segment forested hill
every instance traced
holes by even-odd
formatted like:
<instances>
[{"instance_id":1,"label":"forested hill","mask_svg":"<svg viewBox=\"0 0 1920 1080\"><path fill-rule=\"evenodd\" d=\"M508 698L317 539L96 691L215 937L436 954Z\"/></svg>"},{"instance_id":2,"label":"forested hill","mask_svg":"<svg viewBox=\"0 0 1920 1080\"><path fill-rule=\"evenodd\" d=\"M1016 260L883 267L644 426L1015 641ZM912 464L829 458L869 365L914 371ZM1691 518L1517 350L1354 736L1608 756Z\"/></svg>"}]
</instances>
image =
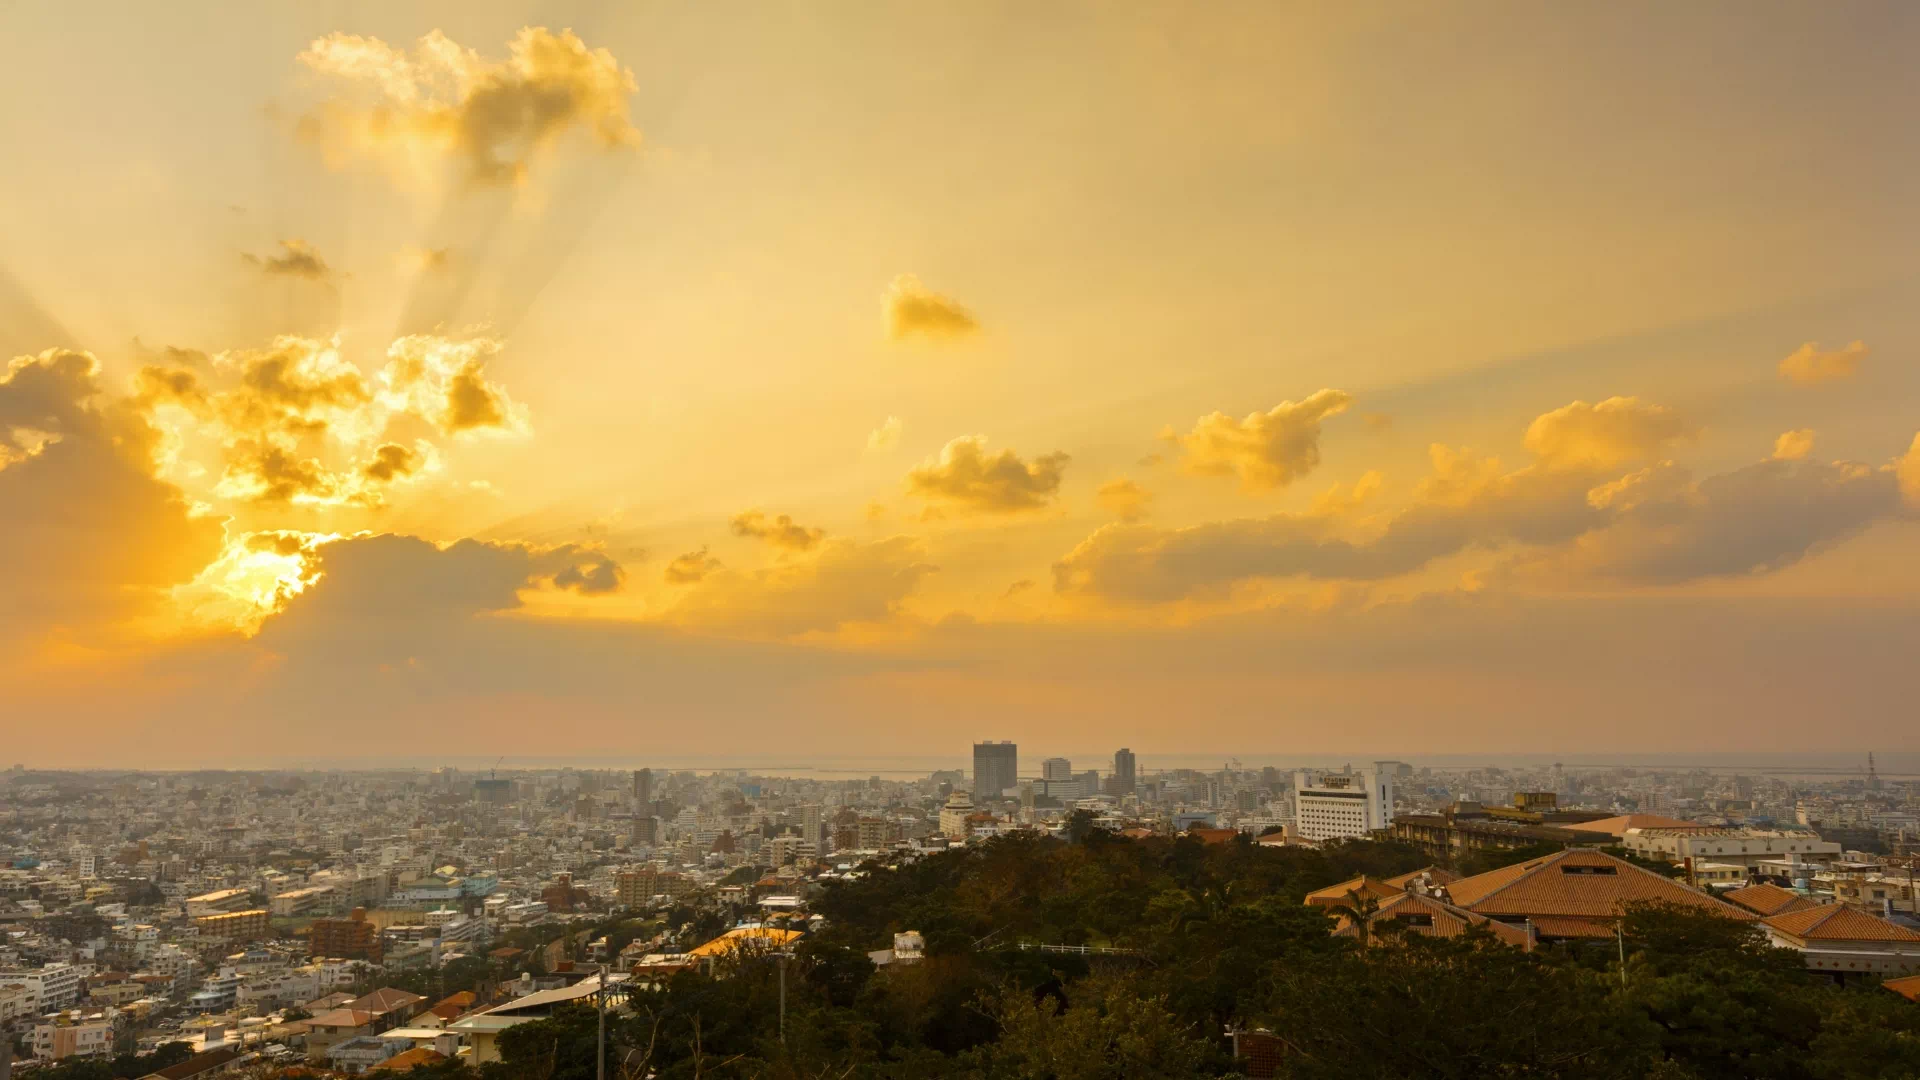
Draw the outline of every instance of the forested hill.
<instances>
[{"instance_id":1,"label":"forested hill","mask_svg":"<svg viewBox=\"0 0 1920 1080\"><path fill-rule=\"evenodd\" d=\"M829 921L787 964L787 1038L778 1038L780 967L774 956L747 956L707 974L682 974L634 998L632 1015L610 1019L617 1076L1021 1080L1243 1076L1228 1029L1268 1031L1280 1050L1275 1075L1290 1078L1472 1078L1877 1080L1920 1076L1920 1006L1866 981L1840 989L1808 975L1796 953L1768 948L1750 923L1674 908L1639 908L1627 915L1620 941L1519 950L1481 932L1448 940L1388 932L1369 949L1330 934L1331 915L1301 902L1306 893L1364 873L1382 877L1419 868L1426 860L1408 848L1358 842L1316 851L1179 838L1135 840L1094 832L1075 843L1033 836L1002 838L834 884L814 905ZM511 1029L500 1039L507 1063L486 1068L483 1080L585 1080L593 1075L594 1014L581 1010ZM867 957L903 930L920 930L928 945L924 961L876 969ZM1120 953L1088 956L1021 950L1019 944L1104 946ZM466 1077L464 1068L446 1064L439 1074Z\"/></svg>"}]
</instances>

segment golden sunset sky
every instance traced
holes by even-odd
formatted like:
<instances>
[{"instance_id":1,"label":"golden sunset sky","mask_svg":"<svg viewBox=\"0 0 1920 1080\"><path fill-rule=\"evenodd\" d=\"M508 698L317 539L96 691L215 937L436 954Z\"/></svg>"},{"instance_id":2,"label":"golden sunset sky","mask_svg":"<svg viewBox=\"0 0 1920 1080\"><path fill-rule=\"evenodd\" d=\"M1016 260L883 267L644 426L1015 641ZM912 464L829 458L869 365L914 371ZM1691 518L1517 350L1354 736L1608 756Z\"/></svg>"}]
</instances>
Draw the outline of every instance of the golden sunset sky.
<instances>
[{"instance_id":1,"label":"golden sunset sky","mask_svg":"<svg viewBox=\"0 0 1920 1080\"><path fill-rule=\"evenodd\" d=\"M948 754L986 736L1034 747L1260 754L1920 749L1911 690L1920 636L1920 206L1919 11L1907 4L496 4L9 3L0 21L0 754L40 765L214 764L484 753L647 756Z\"/></svg>"}]
</instances>

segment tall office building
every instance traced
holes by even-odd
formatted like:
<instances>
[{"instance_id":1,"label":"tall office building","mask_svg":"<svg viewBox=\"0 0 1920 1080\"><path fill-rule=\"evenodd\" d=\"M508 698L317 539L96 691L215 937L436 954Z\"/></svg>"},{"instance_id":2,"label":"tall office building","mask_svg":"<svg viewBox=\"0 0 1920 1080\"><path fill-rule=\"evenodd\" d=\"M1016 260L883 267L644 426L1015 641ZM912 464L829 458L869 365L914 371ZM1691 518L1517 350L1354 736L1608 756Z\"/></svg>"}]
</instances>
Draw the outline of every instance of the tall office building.
<instances>
[{"instance_id":1,"label":"tall office building","mask_svg":"<svg viewBox=\"0 0 1920 1080\"><path fill-rule=\"evenodd\" d=\"M1042 779L1049 781L1066 781L1074 779L1070 760L1062 757L1055 757L1044 760L1042 764Z\"/></svg>"},{"instance_id":2,"label":"tall office building","mask_svg":"<svg viewBox=\"0 0 1920 1080\"><path fill-rule=\"evenodd\" d=\"M637 810L644 813L653 801L653 777L650 769L644 768L632 771L633 797Z\"/></svg>"},{"instance_id":3,"label":"tall office building","mask_svg":"<svg viewBox=\"0 0 1920 1080\"><path fill-rule=\"evenodd\" d=\"M1115 752L1111 777L1111 793L1117 795L1133 794L1136 789L1136 757L1129 748L1121 748Z\"/></svg>"},{"instance_id":4,"label":"tall office building","mask_svg":"<svg viewBox=\"0 0 1920 1080\"><path fill-rule=\"evenodd\" d=\"M974 744L973 771L973 793L979 801L999 799L1006 790L1018 787L1018 756L1016 744L1012 740L989 741Z\"/></svg>"}]
</instances>

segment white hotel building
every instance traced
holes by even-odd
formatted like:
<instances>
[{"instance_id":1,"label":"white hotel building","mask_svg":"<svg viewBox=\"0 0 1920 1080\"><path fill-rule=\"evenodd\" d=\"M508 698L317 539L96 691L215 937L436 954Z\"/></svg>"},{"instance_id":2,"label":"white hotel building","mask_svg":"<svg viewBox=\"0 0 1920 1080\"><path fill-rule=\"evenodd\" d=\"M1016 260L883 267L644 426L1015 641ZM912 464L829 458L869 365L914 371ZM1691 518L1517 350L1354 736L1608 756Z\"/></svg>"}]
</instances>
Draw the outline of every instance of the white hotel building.
<instances>
[{"instance_id":1,"label":"white hotel building","mask_svg":"<svg viewBox=\"0 0 1920 1080\"><path fill-rule=\"evenodd\" d=\"M1301 839L1316 843L1332 839L1361 838L1390 827L1393 810L1393 781L1398 766L1397 762L1376 762L1372 768L1353 770L1349 767L1336 771L1308 770L1294 773L1295 832Z\"/></svg>"}]
</instances>

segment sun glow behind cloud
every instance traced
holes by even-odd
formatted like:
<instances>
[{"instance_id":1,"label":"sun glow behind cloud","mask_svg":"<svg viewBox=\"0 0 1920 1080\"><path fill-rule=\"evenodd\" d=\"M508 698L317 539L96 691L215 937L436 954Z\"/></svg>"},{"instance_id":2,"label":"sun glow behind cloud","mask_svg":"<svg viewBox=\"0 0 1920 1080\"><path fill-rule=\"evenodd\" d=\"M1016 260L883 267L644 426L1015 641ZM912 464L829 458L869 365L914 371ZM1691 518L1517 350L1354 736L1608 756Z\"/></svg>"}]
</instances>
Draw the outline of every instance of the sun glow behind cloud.
<instances>
[{"instance_id":1,"label":"sun glow behind cloud","mask_svg":"<svg viewBox=\"0 0 1920 1080\"><path fill-rule=\"evenodd\" d=\"M0 280L0 359L23 353L0 386L0 641L56 641L73 656L112 652L128 625L186 656L191 642L285 665L254 704L353 694L379 722L488 714L646 724L649 736L778 716L834 738L923 739L929 722L986 713L1064 733L1164 737L1166 716L1198 716L1230 741L1367 730L1446 708L1497 743L1542 736L1533 716L1599 702L1687 733L1716 708L1810 716L1878 695L1920 581L1904 556L1920 507L1912 325L1897 179L1908 139L1864 147L1832 118L1894 99L1905 80L1839 34L1812 35L1857 62L1797 91L1797 110L1756 109L1809 44L1765 15L1727 29L1743 46L1702 86L1695 29L1554 11L1463 27L1437 50L1431 20L1347 26L1333 9L1077 10L1074 65L1005 52L1005 18L900 8L883 15L574 19L562 2L551 29L505 25L478 9L385 9L336 27L317 9L286 9L270 63L222 64L251 43L143 18L49 35L49 56L78 71L101 35L146 35L206 78L117 67L49 99L57 69L0 70L32 154L0 180L16 242ZM185 690L172 714L199 718L223 678L203 653L178 666L129 650ZM0 695L65 716L89 686L0 681ZM1742 646L1763 677L1716 682ZM285 150L257 177L260 150L235 131ZM133 115L151 137L103 139ZM1288 726L1311 712L1354 722Z\"/></svg>"},{"instance_id":2,"label":"sun glow behind cloud","mask_svg":"<svg viewBox=\"0 0 1920 1080\"><path fill-rule=\"evenodd\" d=\"M244 534L230 538L218 556L191 581L173 589L172 599L187 624L209 629L234 630L251 637L267 618L283 610L289 601L321 580L314 556L321 546L344 538L339 534L279 530Z\"/></svg>"}]
</instances>

